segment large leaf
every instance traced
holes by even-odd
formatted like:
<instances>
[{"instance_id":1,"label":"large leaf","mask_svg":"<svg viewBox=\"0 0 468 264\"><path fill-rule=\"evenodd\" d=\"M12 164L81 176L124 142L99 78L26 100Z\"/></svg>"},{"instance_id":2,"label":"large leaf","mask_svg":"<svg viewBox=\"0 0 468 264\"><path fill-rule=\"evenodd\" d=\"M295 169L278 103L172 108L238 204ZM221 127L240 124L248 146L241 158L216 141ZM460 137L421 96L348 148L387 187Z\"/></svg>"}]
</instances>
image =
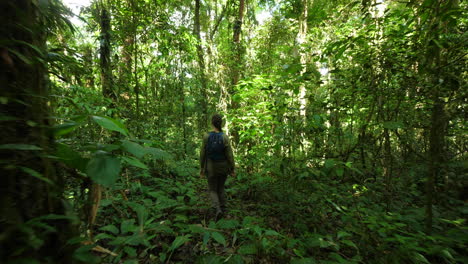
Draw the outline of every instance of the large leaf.
<instances>
[{"instance_id":1,"label":"large leaf","mask_svg":"<svg viewBox=\"0 0 468 264\"><path fill-rule=\"evenodd\" d=\"M128 136L128 131L124 125L119 121L111 118L110 117L92 116L92 120L93 120L98 124L103 127L109 130L116 131L121 133L126 136Z\"/></svg>"},{"instance_id":2,"label":"large leaf","mask_svg":"<svg viewBox=\"0 0 468 264\"><path fill-rule=\"evenodd\" d=\"M41 150L43 149L39 147L34 145L22 144L2 144L4 145L0 145L0 149L18 150Z\"/></svg>"},{"instance_id":3,"label":"large leaf","mask_svg":"<svg viewBox=\"0 0 468 264\"><path fill-rule=\"evenodd\" d=\"M147 153L147 151L144 147L139 144L126 140L125 139L122 143L122 147L127 151L132 154L136 157L140 159L141 158Z\"/></svg>"},{"instance_id":4,"label":"large leaf","mask_svg":"<svg viewBox=\"0 0 468 264\"><path fill-rule=\"evenodd\" d=\"M122 157L123 160L129 164L136 167L144 169L148 169L148 167L143 163L139 160L133 157Z\"/></svg>"},{"instance_id":5,"label":"large leaf","mask_svg":"<svg viewBox=\"0 0 468 264\"><path fill-rule=\"evenodd\" d=\"M53 132L55 137L59 137L67 134L72 132L73 131L81 125L80 123L72 122L62 123L64 124L55 125L53 128Z\"/></svg>"},{"instance_id":6,"label":"large leaf","mask_svg":"<svg viewBox=\"0 0 468 264\"><path fill-rule=\"evenodd\" d=\"M155 158L153 159L160 160L166 160L172 157L171 156L171 155L165 151L157 148L149 147L148 147L146 151L146 152L150 154Z\"/></svg>"},{"instance_id":7,"label":"large leaf","mask_svg":"<svg viewBox=\"0 0 468 264\"><path fill-rule=\"evenodd\" d=\"M172 244L169 249L171 251L173 251L181 246L185 243L189 241L190 241L190 235L187 235L183 236L179 236L175 238Z\"/></svg>"},{"instance_id":8,"label":"large leaf","mask_svg":"<svg viewBox=\"0 0 468 264\"><path fill-rule=\"evenodd\" d=\"M252 255L257 253L257 248L255 244L251 243L247 244L245 244L241 246L238 250L238 253L242 255Z\"/></svg>"},{"instance_id":9,"label":"large leaf","mask_svg":"<svg viewBox=\"0 0 468 264\"><path fill-rule=\"evenodd\" d=\"M120 160L115 157L105 154L99 153L93 157L89 162L86 168L86 172L89 177L95 182L102 185L107 186L112 186L117 180L120 173Z\"/></svg>"},{"instance_id":10,"label":"large leaf","mask_svg":"<svg viewBox=\"0 0 468 264\"><path fill-rule=\"evenodd\" d=\"M108 231L114 234L118 234L119 232L119 230L115 225L111 224L106 226L105 226L101 228L100 229L100 230L107 231Z\"/></svg>"},{"instance_id":11,"label":"large leaf","mask_svg":"<svg viewBox=\"0 0 468 264\"><path fill-rule=\"evenodd\" d=\"M221 233L217 232L212 232L211 236L212 236L215 241L223 245L224 246L226 246L226 241L224 237Z\"/></svg>"},{"instance_id":12,"label":"large leaf","mask_svg":"<svg viewBox=\"0 0 468 264\"><path fill-rule=\"evenodd\" d=\"M137 213L138 223L141 229L143 226L148 216L148 212L144 206L140 204L133 202L129 202L129 206Z\"/></svg>"},{"instance_id":13,"label":"large leaf","mask_svg":"<svg viewBox=\"0 0 468 264\"><path fill-rule=\"evenodd\" d=\"M49 184L53 185L53 182L49 179L45 177L40 173L30 168L24 167L20 167L21 169L22 170L28 174L38 179L48 183Z\"/></svg>"},{"instance_id":14,"label":"large leaf","mask_svg":"<svg viewBox=\"0 0 468 264\"><path fill-rule=\"evenodd\" d=\"M133 232L137 230L138 230L138 226L137 226L134 224L135 220L133 219L129 219L131 220L125 220L121 222L121 234L124 234L128 232Z\"/></svg>"},{"instance_id":15,"label":"large leaf","mask_svg":"<svg viewBox=\"0 0 468 264\"><path fill-rule=\"evenodd\" d=\"M90 159L84 158L76 151L72 149L67 145L66 144L58 143L57 146L57 150L55 154L59 159L61 161L71 168L79 169L82 173L86 171L86 167L89 160Z\"/></svg>"},{"instance_id":16,"label":"large leaf","mask_svg":"<svg viewBox=\"0 0 468 264\"><path fill-rule=\"evenodd\" d=\"M236 220L232 219L222 219L217 222L216 226L221 229L232 229L236 228L239 224L240 223Z\"/></svg>"},{"instance_id":17,"label":"large leaf","mask_svg":"<svg viewBox=\"0 0 468 264\"><path fill-rule=\"evenodd\" d=\"M419 263L425 263L429 264L430 263L424 256L419 253L415 253L414 252L413 257L414 262Z\"/></svg>"}]
</instances>

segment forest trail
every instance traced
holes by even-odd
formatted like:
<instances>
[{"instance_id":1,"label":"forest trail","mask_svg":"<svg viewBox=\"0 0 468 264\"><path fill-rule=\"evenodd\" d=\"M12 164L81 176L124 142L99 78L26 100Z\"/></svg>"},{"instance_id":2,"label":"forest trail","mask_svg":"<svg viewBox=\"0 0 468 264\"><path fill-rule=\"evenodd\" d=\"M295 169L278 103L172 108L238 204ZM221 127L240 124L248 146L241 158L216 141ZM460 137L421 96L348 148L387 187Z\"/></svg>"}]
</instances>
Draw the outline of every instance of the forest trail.
<instances>
[{"instance_id":1,"label":"forest trail","mask_svg":"<svg viewBox=\"0 0 468 264\"><path fill-rule=\"evenodd\" d=\"M129 186L130 193L126 197L127 201L120 196L118 191L113 198L104 200L97 218L94 240L96 244L105 249L111 248L121 244L111 255L105 254L100 255L105 259L121 256L127 259L132 257L132 252L141 247L140 243L147 247L145 258L140 256L138 262L143 263L152 263L157 260L163 263L253 263L277 263L294 255L293 249L282 249L284 257L270 254L278 250L278 246L295 235L290 229L293 225L283 220L270 209L275 207L270 203L278 203L282 201L255 199L251 193L253 189L241 188L247 192L242 193L238 180L228 178L227 185L228 212L221 220L215 221L207 191L207 180L198 176L191 176L185 179L175 178L166 179L158 178L145 178ZM120 223L111 221L116 209L121 213ZM140 229L138 239L128 233L134 229ZM138 228L135 223L140 223Z\"/></svg>"}]
</instances>

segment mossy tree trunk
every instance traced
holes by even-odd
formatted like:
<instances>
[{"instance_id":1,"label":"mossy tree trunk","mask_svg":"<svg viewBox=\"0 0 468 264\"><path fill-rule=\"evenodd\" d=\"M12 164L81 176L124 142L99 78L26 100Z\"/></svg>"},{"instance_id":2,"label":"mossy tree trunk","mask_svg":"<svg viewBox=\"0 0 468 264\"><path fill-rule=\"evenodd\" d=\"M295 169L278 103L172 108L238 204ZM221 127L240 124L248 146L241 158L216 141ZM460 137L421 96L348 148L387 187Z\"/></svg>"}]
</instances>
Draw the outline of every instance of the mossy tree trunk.
<instances>
[{"instance_id":1,"label":"mossy tree trunk","mask_svg":"<svg viewBox=\"0 0 468 264\"><path fill-rule=\"evenodd\" d=\"M0 191L0 261L34 259L42 263L72 263L70 250L64 245L72 234L69 221L61 217L49 217L40 221L38 217L54 214L63 216L65 212L62 199L64 185L62 176L56 173L54 163L48 156L53 153L53 137L50 131L51 119L49 106L46 64L46 28L42 14L38 9L37 1L28 0L0 1L0 22L2 26L0 30L1 41L0 48L0 113L2 125L0 132L0 173L2 180ZM43 1L40 5L47 5L48 1ZM46 223L50 228L43 229Z\"/></svg>"}]
</instances>

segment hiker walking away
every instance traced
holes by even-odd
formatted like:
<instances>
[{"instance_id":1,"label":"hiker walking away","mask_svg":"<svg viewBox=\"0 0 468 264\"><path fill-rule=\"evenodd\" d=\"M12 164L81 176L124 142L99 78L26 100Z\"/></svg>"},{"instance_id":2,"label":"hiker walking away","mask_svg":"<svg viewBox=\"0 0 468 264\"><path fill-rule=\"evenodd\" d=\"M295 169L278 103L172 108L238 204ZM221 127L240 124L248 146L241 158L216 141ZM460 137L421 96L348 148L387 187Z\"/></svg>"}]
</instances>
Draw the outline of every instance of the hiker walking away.
<instances>
[{"instance_id":1,"label":"hiker walking away","mask_svg":"<svg viewBox=\"0 0 468 264\"><path fill-rule=\"evenodd\" d=\"M223 120L220 114L214 114L211 121L213 131L208 133L203 137L203 141L200 153L200 177L207 176L209 192L213 207L216 211L216 219L218 220L226 211L226 207L225 182L228 175L235 176L235 169L232 148L228 136L222 132L222 124Z\"/></svg>"}]
</instances>

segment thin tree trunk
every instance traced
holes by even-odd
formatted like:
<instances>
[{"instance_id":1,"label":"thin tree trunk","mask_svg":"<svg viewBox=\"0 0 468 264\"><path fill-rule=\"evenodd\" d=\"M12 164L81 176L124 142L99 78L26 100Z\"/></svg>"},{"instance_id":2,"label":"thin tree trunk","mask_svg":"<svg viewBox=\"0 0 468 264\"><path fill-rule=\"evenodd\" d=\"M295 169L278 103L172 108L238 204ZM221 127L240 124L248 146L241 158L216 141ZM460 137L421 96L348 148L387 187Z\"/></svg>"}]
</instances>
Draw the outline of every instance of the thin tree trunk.
<instances>
[{"instance_id":1,"label":"thin tree trunk","mask_svg":"<svg viewBox=\"0 0 468 264\"><path fill-rule=\"evenodd\" d=\"M444 114L443 105L440 99L436 98L434 105L432 109L431 118L431 124L429 139L430 148L429 149L429 155L430 155L428 167L429 168L426 183L426 231L430 234L432 230L432 219L433 217L432 208L434 197L434 190L435 182L439 173L441 160L441 154L443 149L444 135L444 128L443 130L444 122Z\"/></svg>"},{"instance_id":2,"label":"thin tree trunk","mask_svg":"<svg viewBox=\"0 0 468 264\"><path fill-rule=\"evenodd\" d=\"M391 189L392 159L391 149L390 134L388 129L384 127L384 133L383 131L384 139L384 148L383 167L384 173L385 193L386 199L387 211L389 211L391 202Z\"/></svg>"},{"instance_id":3,"label":"thin tree trunk","mask_svg":"<svg viewBox=\"0 0 468 264\"><path fill-rule=\"evenodd\" d=\"M102 3L100 6L100 26L101 30L100 41L100 59L101 77L102 93L104 97L110 98L114 98L114 94L112 90L112 76L111 63L110 59L111 57L110 34L110 16L105 6Z\"/></svg>"},{"instance_id":4,"label":"thin tree trunk","mask_svg":"<svg viewBox=\"0 0 468 264\"><path fill-rule=\"evenodd\" d=\"M201 101L200 99L202 111L200 121L199 130L200 132L204 130L208 124L208 115L207 92L207 83L205 65L201 40L200 27L200 0L195 0L195 4L194 27L194 34L197 39L197 46L196 44L197 52L197 60L199 68L199 73L201 85Z\"/></svg>"},{"instance_id":5,"label":"thin tree trunk","mask_svg":"<svg viewBox=\"0 0 468 264\"><path fill-rule=\"evenodd\" d=\"M240 0L239 3L238 15L235 22L234 21L233 30L233 38L234 48L235 64L233 67L232 83L232 87L236 86L238 82L240 77L240 73L241 57L242 57L240 37L241 34L244 15L245 5L245 0Z\"/></svg>"},{"instance_id":6,"label":"thin tree trunk","mask_svg":"<svg viewBox=\"0 0 468 264\"><path fill-rule=\"evenodd\" d=\"M297 36L297 40L300 52L300 63L302 67L300 75L304 75L308 69L306 65L307 61L306 53L303 46L306 42L307 31L308 27L307 24L308 12L309 0L302 0L302 12L299 21L299 31ZM299 88L299 106L300 108L299 112L301 117L305 119L306 111L306 102L307 104L306 95L306 90L305 85L306 84L302 83Z\"/></svg>"},{"instance_id":7,"label":"thin tree trunk","mask_svg":"<svg viewBox=\"0 0 468 264\"><path fill-rule=\"evenodd\" d=\"M232 100L234 93L234 87L238 84L240 77L242 61L242 46L240 38L244 16L245 6L245 0L240 0L239 3L238 15L234 23L233 28L233 45L234 63L232 66L232 75L231 86L229 90L229 93L231 97L230 109L238 109L238 104ZM233 142L236 147L239 142L239 138L238 129L236 128L236 124L232 123L231 134L233 138Z\"/></svg>"}]
</instances>

